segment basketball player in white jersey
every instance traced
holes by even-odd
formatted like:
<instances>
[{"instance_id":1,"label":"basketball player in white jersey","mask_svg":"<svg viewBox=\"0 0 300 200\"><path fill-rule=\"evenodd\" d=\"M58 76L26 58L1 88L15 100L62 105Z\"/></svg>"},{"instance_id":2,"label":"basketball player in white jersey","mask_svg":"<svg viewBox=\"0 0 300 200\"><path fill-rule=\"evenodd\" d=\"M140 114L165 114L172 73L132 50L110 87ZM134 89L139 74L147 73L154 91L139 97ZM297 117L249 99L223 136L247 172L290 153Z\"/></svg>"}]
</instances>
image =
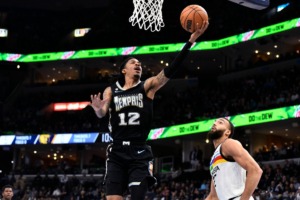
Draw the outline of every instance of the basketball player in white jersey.
<instances>
[{"instance_id":1,"label":"basketball player in white jersey","mask_svg":"<svg viewBox=\"0 0 300 200\"><path fill-rule=\"evenodd\" d=\"M215 147L215 151L211 159L210 166L210 171L212 178L209 195L206 198L206 200L213 200L217 199L222 200L246 200L253 199L252 195L260 180L262 174L262 170L258 164L241 144L239 141L232 139L234 128L233 124L226 118L219 118L214 123L211 129L208 133L209 138L211 139Z\"/></svg>"}]
</instances>

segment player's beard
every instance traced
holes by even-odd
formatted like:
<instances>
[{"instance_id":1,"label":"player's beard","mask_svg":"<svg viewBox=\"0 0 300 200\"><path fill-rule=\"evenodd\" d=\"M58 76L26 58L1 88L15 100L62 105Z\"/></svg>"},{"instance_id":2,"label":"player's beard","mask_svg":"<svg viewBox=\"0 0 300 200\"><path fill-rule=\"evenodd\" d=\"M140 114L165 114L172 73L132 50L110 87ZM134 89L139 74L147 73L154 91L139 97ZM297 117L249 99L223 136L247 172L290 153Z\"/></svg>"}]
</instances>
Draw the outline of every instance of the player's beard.
<instances>
[{"instance_id":1,"label":"player's beard","mask_svg":"<svg viewBox=\"0 0 300 200\"><path fill-rule=\"evenodd\" d=\"M221 138L223 135L224 131L220 130L215 130L217 131L210 131L208 132L208 136L210 140L215 140Z\"/></svg>"}]
</instances>

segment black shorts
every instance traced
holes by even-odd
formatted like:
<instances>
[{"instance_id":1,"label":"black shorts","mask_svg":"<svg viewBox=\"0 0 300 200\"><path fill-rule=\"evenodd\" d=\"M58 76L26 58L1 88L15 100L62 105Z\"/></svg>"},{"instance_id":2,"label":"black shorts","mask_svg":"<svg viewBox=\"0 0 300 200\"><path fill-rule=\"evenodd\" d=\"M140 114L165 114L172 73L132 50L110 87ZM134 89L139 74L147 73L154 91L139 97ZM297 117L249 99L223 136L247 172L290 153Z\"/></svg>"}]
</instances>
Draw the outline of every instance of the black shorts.
<instances>
[{"instance_id":1,"label":"black shorts","mask_svg":"<svg viewBox=\"0 0 300 200\"><path fill-rule=\"evenodd\" d=\"M110 144L107 148L106 172L105 177L106 191L106 195L123 195L126 190L131 186L136 186L140 184L143 180L147 180L149 186L156 184L156 180L153 176L153 157L152 150L150 146L145 144L143 145L132 145L125 143L124 145L120 144Z\"/></svg>"}]
</instances>

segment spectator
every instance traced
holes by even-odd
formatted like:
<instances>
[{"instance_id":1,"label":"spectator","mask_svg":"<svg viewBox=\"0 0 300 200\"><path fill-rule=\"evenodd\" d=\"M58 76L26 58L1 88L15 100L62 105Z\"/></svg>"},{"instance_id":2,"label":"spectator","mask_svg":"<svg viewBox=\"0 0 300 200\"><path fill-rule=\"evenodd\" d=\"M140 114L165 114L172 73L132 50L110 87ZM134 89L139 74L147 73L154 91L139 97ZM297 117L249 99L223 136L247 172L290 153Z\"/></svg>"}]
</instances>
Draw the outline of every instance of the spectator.
<instances>
[{"instance_id":1,"label":"spectator","mask_svg":"<svg viewBox=\"0 0 300 200\"><path fill-rule=\"evenodd\" d=\"M296 195L294 196L296 196L295 200L300 200L300 188L299 186L297 192L296 190Z\"/></svg>"},{"instance_id":2,"label":"spectator","mask_svg":"<svg viewBox=\"0 0 300 200\"><path fill-rule=\"evenodd\" d=\"M2 187L2 200L11 200L13 198L14 194L12 185L6 185Z\"/></svg>"}]
</instances>

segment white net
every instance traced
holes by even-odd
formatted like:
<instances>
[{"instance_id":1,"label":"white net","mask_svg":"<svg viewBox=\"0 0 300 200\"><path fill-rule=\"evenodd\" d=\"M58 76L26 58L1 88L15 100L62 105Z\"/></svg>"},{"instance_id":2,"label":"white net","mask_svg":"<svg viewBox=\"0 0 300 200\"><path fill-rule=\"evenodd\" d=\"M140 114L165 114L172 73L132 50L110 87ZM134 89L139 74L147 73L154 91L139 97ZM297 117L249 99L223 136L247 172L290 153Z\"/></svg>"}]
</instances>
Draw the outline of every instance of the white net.
<instances>
[{"instance_id":1,"label":"white net","mask_svg":"<svg viewBox=\"0 0 300 200\"><path fill-rule=\"evenodd\" d=\"M129 19L129 22L131 22L132 26L138 25L140 29L148 30L148 29L152 31L150 32L160 31L162 26L163 28L165 25L163 21L162 12L162 8L163 0L133 0L134 6L134 10L132 15Z\"/></svg>"}]
</instances>

